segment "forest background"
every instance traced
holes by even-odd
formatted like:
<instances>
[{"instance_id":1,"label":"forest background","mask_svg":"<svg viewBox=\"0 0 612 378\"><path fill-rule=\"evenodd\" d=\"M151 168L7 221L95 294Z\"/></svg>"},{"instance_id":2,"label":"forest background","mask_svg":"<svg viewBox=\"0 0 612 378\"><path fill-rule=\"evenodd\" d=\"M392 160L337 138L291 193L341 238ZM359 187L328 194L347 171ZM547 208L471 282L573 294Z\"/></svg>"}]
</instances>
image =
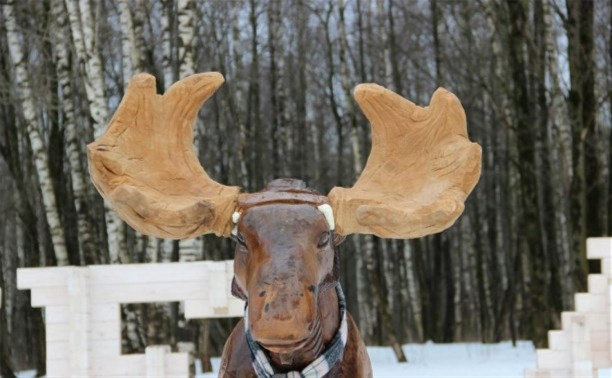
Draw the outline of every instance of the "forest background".
<instances>
[{"instance_id":1,"label":"forest background","mask_svg":"<svg viewBox=\"0 0 612 378\"><path fill-rule=\"evenodd\" d=\"M3 291L0 315L0 375L11 377L14 370L35 369L44 374L44 327L42 310L30 308L29 293L16 290L15 270L22 267L232 259L231 241L210 237L178 242L148 238L127 227L104 205L87 174L85 145L103 132L131 77L139 71L156 75L159 93L175 81L195 72L220 71L227 82L200 112L195 141L201 163L215 180L254 192L276 177L297 177L324 194L334 186L352 186L361 171L369 152L370 128L350 94L357 83L377 82L424 106L439 85L459 96L467 114L469 137L483 147L482 176L457 224L443 233L416 240L382 240L367 236L350 236L341 247L341 279L351 310L368 345L431 341L440 342L532 339L537 346L545 345L547 329L558 328L560 311L573 308L573 293L585 290L587 273L601 268L585 259L585 237L612 235L612 121L612 5L609 1L547 0L311 0L208 0L1 0L0 27L0 286ZM175 304L123 305L123 353L143 352L145 345L191 341L206 365L210 355L218 355L235 319L183 321L180 305Z\"/></svg>"}]
</instances>

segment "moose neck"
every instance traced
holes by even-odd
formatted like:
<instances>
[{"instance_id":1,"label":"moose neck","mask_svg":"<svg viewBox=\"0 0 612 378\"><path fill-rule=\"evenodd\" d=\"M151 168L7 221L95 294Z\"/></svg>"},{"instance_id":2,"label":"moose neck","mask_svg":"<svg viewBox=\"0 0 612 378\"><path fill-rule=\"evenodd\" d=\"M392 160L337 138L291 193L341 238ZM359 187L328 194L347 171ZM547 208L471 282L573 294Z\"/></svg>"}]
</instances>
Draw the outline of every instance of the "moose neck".
<instances>
[{"instance_id":1,"label":"moose neck","mask_svg":"<svg viewBox=\"0 0 612 378\"><path fill-rule=\"evenodd\" d=\"M298 349L285 353L276 353L269 351L270 360L277 371L284 372L296 370L301 370L321 355L338 330L340 322L340 318L338 298L336 290L328 288L319 293L318 302L318 310L317 319L311 337L307 340L303 346Z\"/></svg>"}]
</instances>

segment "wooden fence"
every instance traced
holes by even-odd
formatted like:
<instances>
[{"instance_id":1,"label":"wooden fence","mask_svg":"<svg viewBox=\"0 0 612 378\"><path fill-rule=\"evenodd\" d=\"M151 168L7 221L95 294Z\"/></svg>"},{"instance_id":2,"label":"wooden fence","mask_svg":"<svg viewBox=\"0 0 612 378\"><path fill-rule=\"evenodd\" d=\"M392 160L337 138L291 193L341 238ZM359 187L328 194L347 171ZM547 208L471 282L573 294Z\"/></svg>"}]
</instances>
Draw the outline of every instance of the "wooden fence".
<instances>
[{"instance_id":1,"label":"wooden fence","mask_svg":"<svg viewBox=\"0 0 612 378\"><path fill-rule=\"evenodd\" d=\"M612 238L588 238L587 243L587 258L592 259L597 259L601 261L601 273L588 275L588 293L575 293L575 311L561 313L562 330L550 330L548 334L549 348L537 350L537 368L525 371L525 378L568 378L572 377L595 378L599 369L612 367L612 254Z\"/></svg>"},{"instance_id":2,"label":"wooden fence","mask_svg":"<svg viewBox=\"0 0 612 378\"><path fill-rule=\"evenodd\" d=\"M189 357L187 353L172 353L168 346L147 347L145 354L121 355L121 326L120 305L130 303L165 302L183 302L186 319L199 318L237 317L243 316L243 302L231 296L230 290L233 273L233 261L218 262L205 261L201 262L148 264L108 265L81 267L31 268L17 269L17 285L19 289L30 289L32 307L43 307L46 329L47 377L143 376L152 377L189 376Z\"/></svg>"}]
</instances>

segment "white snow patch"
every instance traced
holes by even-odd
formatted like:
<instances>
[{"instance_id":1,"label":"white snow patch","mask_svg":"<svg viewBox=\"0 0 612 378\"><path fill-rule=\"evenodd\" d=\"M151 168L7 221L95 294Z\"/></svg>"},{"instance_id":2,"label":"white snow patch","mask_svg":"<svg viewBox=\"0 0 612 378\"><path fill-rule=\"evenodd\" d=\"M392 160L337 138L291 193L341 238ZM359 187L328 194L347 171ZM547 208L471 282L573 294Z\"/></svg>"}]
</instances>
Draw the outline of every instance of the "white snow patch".
<instances>
[{"instance_id":1,"label":"white snow patch","mask_svg":"<svg viewBox=\"0 0 612 378\"><path fill-rule=\"evenodd\" d=\"M430 342L423 344L409 344L402 346L409 363L398 363L390 347L368 347L368 351L376 378L404 378L408 377L447 378L457 377L466 378L523 378L525 368L535 368L535 349L530 341L520 341L514 348L510 342L495 344L464 343L446 344L435 344ZM221 358L212 358L213 372L202 374L200 361L196 359L196 378L217 378ZM17 372L17 378L35 378L35 370ZM600 369L598 377L612 377L612 369Z\"/></svg>"},{"instance_id":2,"label":"white snow patch","mask_svg":"<svg viewBox=\"0 0 612 378\"><path fill-rule=\"evenodd\" d=\"M464 343L446 344L435 344L430 342L423 344L409 344L402 346L409 363L398 363L391 348L387 347L368 347L368 352L371 360L375 378L433 377L444 378L456 377L471 378L483 377L523 378L524 368L535 368L535 350L532 343L528 341L520 341L514 348L511 342L505 342L497 344ZM212 358L213 371L202 375L198 360L196 368L198 378L217 377L220 362L220 358Z\"/></svg>"}]
</instances>

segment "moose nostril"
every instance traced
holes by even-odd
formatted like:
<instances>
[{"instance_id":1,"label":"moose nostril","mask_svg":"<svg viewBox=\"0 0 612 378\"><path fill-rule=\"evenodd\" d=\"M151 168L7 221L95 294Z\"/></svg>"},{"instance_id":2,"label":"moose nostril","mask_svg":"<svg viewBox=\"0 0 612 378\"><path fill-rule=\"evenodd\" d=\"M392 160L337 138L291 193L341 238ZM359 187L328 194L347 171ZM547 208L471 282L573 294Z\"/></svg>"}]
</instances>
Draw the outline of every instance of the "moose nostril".
<instances>
[{"instance_id":1,"label":"moose nostril","mask_svg":"<svg viewBox=\"0 0 612 378\"><path fill-rule=\"evenodd\" d=\"M263 292L262 290L259 294L259 297L263 297L266 293L265 289Z\"/></svg>"}]
</instances>

